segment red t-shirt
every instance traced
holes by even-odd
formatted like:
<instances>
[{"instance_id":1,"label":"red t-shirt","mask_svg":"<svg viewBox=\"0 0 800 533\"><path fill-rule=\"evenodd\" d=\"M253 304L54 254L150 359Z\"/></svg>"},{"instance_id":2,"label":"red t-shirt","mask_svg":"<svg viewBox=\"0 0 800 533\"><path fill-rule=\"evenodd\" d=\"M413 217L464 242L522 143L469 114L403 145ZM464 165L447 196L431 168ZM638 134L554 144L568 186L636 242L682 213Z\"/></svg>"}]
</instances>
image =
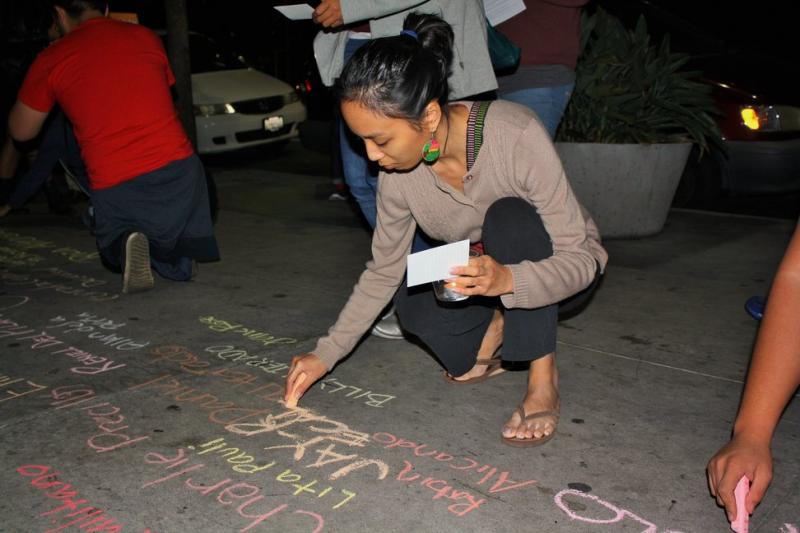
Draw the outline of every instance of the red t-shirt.
<instances>
[{"instance_id":1,"label":"red t-shirt","mask_svg":"<svg viewBox=\"0 0 800 533\"><path fill-rule=\"evenodd\" d=\"M100 17L86 20L76 29L40 53L30 68L18 96L19 100L37 111L48 112L56 101L71 121L94 189L107 188L191 155L193 149L179 120L170 91L174 78L160 38L150 30L138 25Z\"/></svg>"},{"instance_id":2,"label":"red t-shirt","mask_svg":"<svg viewBox=\"0 0 800 533\"><path fill-rule=\"evenodd\" d=\"M575 70L580 50L580 22L581 8L588 0L526 0L527 9L502 23L497 28L522 49L520 65L565 65Z\"/></svg>"}]
</instances>

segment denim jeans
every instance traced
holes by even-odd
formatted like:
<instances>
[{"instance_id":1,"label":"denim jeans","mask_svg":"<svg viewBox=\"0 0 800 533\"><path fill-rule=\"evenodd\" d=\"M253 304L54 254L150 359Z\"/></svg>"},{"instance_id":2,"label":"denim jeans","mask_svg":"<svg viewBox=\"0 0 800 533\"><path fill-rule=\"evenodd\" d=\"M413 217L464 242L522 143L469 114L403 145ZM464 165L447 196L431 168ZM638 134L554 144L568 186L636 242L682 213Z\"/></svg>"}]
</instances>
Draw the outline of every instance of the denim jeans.
<instances>
[{"instance_id":1,"label":"denim jeans","mask_svg":"<svg viewBox=\"0 0 800 533\"><path fill-rule=\"evenodd\" d=\"M557 129L570 98L574 87L574 82L564 85L549 87L538 87L525 89L498 95L502 99L515 102L526 106L535 112L552 138L554 138Z\"/></svg>"}]
</instances>

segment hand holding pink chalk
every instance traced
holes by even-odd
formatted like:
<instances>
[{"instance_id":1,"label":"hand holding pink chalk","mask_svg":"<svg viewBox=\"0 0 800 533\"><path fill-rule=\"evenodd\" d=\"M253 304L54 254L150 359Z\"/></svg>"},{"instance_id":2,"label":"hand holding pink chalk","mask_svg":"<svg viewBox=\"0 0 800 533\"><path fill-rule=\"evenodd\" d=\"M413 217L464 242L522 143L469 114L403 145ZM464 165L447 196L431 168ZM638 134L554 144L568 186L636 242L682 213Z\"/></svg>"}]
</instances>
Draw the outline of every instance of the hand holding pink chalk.
<instances>
[{"instance_id":1,"label":"hand holding pink chalk","mask_svg":"<svg viewBox=\"0 0 800 533\"><path fill-rule=\"evenodd\" d=\"M293 408L297 407L298 398L295 394L294 389L302 384L306 380L307 376L305 372L301 372L297 378L295 385L291 392L288 396L288 400L286 402L286 407Z\"/></svg>"},{"instance_id":2,"label":"hand holding pink chalk","mask_svg":"<svg viewBox=\"0 0 800 533\"><path fill-rule=\"evenodd\" d=\"M734 491L735 500L736 502L736 518L731 524L731 529L737 533L748 533L749 521L749 514L748 514L745 502L750 486L749 480L746 476L742 476L737 485Z\"/></svg>"}]
</instances>

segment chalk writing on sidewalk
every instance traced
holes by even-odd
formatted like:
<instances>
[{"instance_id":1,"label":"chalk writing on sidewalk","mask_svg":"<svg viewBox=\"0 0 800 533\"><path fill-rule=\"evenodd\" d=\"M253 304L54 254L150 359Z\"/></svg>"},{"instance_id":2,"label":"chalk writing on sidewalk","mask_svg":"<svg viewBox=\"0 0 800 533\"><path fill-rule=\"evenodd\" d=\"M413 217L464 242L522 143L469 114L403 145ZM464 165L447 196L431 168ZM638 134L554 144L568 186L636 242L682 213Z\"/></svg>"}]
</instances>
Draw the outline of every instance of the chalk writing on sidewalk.
<instances>
[{"instance_id":1,"label":"chalk writing on sidewalk","mask_svg":"<svg viewBox=\"0 0 800 533\"><path fill-rule=\"evenodd\" d=\"M0 295L0 310L7 310L22 306L30 301L30 297L21 295ZM1 312L0 316L2 316Z\"/></svg>"},{"instance_id":2,"label":"chalk writing on sidewalk","mask_svg":"<svg viewBox=\"0 0 800 533\"><path fill-rule=\"evenodd\" d=\"M97 251L86 252L69 247L63 247L55 248L56 244L50 241L41 240L31 236L28 236L2 229L0 229L0 240L6 241L10 246L22 250L37 250L50 249L51 253L67 258L71 262L84 262L96 260L100 255Z\"/></svg>"},{"instance_id":3,"label":"chalk writing on sidewalk","mask_svg":"<svg viewBox=\"0 0 800 533\"><path fill-rule=\"evenodd\" d=\"M242 363L248 366L254 367L268 374L281 374L284 378L289 368L287 364L273 360L268 357L257 355L250 355L246 350L240 349L230 345L218 345L207 347L204 351L215 354L219 359Z\"/></svg>"},{"instance_id":4,"label":"chalk writing on sidewalk","mask_svg":"<svg viewBox=\"0 0 800 533\"><path fill-rule=\"evenodd\" d=\"M630 511L619 508L605 501L594 495L572 489L566 489L559 492L554 498L556 505L571 519L595 525L606 525L618 523L628 518L642 524L646 529L642 530L641 533L656 533L659 531L656 525L642 518ZM565 501L565 497L570 497L581 500L580 509L583 510L587 508L586 502L592 502L597 504L601 508L606 516L596 517L591 517L577 514L569 505L569 501ZM666 530L662 530L662 533L682 533L678 531ZM614 514L609 518L607 515L608 511Z\"/></svg>"},{"instance_id":5,"label":"chalk writing on sidewalk","mask_svg":"<svg viewBox=\"0 0 800 533\"><path fill-rule=\"evenodd\" d=\"M27 340L31 341L29 348L37 351L64 345L65 343L47 332L34 329L5 318L0 314L0 338L13 337L15 341ZM83 350L71 346L50 352L53 355L60 354L78 361L83 365L69 368L72 373L86 375L94 375L125 367L125 363L117 363L113 360L103 356L96 356Z\"/></svg>"},{"instance_id":6,"label":"chalk writing on sidewalk","mask_svg":"<svg viewBox=\"0 0 800 533\"><path fill-rule=\"evenodd\" d=\"M19 249L27 250L42 249L55 247L55 243L48 241L44 241L31 236L24 235L0 228L0 239Z\"/></svg>"},{"instance_id":7,"label":"chalk writing on sidewalk","mask_svg":"<svg viewBox=\"0 0 800 533\"><path fill-rule=\"evenodd\" d=\"M254 457L236 447L231 446L222 438L217 438L195 447L189 446L197 455L214 454L214 456L222 456L235 472L250 474L261 472L276 465L275 460L258 466ZM315 488L319 481L315 479L303 479L302 475L295 473L290 469L284 469L274 478L277 482L290 484L294 489L293 495L315 494L318 499L331 494L335 502L331 509L339 509L343 507L355 497L356 493L343 489L332 492L334 488L330 485L322 490L322 487Z\"/></svg>"},{"instance_id":8,"label":"chalk writing on sidewalk","mask_svg":"<svg viewBox=\"0 0 800 533\"><path fill-rule=\"evenodd\" d=\"M24 477L31 478L30 484L44 494L48 498L59 501L60 505L42 513L38 516L49 518L51 525L59 526L46 531L53 532L67 529L72 527L87 531L121 531L126 527L101 508L92 504L88 505L89 501L79 496L78 491L73 485L59 480L60 472L54 470L51 466L36 464L26 464L18 467L15 472ZM56 523L56 519L61 519L62 523ZM145 533L150 531L146 528Z\"/></svg>"},{"instance_id":9,"label":"chalk writing on sidewalk","mask_svg":"<svg viewBox=\"0 0 800 533\"><path fill-rule=\"evenodd\" d=\"M16 399L45 389L48 386L35 383L25 378L19 377L13 377L0 374L0 403Z\"/></svg>"},{"instance_id":10,"label":"chalk writing on sidewalk","mask_svg":"<svg viewBox=\"0 0 800 533\"><path fill-rule=\"evenodd\" d=\"M197 481L197 474L206 467L205 463L196 463L181 467L189 461L186 451L179 447L173 457L154 452L148 452L143 460L148 464L160 466L169 473L163 477L147 482L140 487L144 489L185 476L182 485L202 496L213 496L216 492L216 498L212 501L223 507L234 506L237 515L249 521L239 532L246 532L264 522L289 511L289 504L283 503L273 506L274 502L267 503L267 497L258 486L247 483L235 482L229 478L218 481ZM309 531L316 533L323 530L325 521L320 514L296 508L289 515L300 515L292 526L291 531ZM286 526L275 530L289 530ZM190 477L185 474L193 473Z\"/></svg>"},{"instance_id":11,"label":"chalk writing on sidewalk","mask_svg":"<svg viewBox=\"0 0 800 533\"><path fill-rule=\"evenodd\" d=\"M58 354L75 359L83 364L83 366L70 367L70 371L76 374L87 375L95 375L119 369L125 367L126 363L117 363L113 360L102 356L96 356L83 350L71 346L51 353L54 355ZM45 340L56 339L53 337L47 336Z\"/></svg>"},{"instance_id":12,"label":"chalk writing on sidewalk","mask_svg":"<svg viewBox=\"0 0 800 533\"><path fill-rule=\"evenodd\" d=\"M0 280L7 286L11 286L23 288L29 291L49 290L55 292L72 296L81 297L93 302L100 302L114 300L120 297L120 293L114 293L102 291L94 291L81 287L76 288L64 283L58 283L38 278L28 272L24 273L13 272L5 268L0 268Z\"/></svg>"},{"instance_id":13,"label":"chalk writing on sidewalk","mask_svg":"<svg viewBox=\"0 0 800 533\"><path fill-rule=\"evenodd\" d=\"M366 401L362 402L366 405L379 408L389 401L396 398L394 395L377 394L370 390L364 391L360 388L355 386L342 384L336 378L328 378L320 382L320 390L325 390L329 393L335 393L344 390L352 389L344 396L354 399L366 398Z\"/></svg>"},{"instance_id":14,"label":"chalk writing on sidewalk","mask_svg":"<svg viewBox=\"0 0 800 533\"><path fill-rule=\"evenodd\" d=\"M210 330L218 332L226 332L235 333L241 335L247 339L266 346L277 344L293 344L297 343L297 339L286 337L277 337L265 332L261 332L256 329L246 327L240 324L233 324L227 321L210 316L203 316L198 318L202 324L206 324Z\"/></svg>"},{"instance_id":15,"label":"chalk writing on sidewalk","mask_svg":"<svg viewBox=\"0 0 800 533\"><path fill-rule=\"evenodd\" d=\"M448 505L447 510L452 513L458 516L463 516L476 509L487 501L482 498L477 498L466 490L456 490L447 480L430 477L426 477L420 481L421 474L412 473L414 470L414 465L407 460L403 460L404 468L397 475L395 479L398 481L410 483L416 483L433 491L432 499L437 500L450 501L457 502Z\"/></svg>"},{"instance_id":16,"label":"chalk writing on sidewalk","mask_svg":"<svg viewBox=\"0 0 800 533\"><path fill-rule=\"evenodd\" d=\"M218 359L242 363L248 366L254 367L268 374L278 375L282 378L286 377L289 368L287 364L259 355L250 355L246 350L229 345L208 346L205 351L216 355ZM381 407L385 403L395 398L395 396L375 393L370 390L365 391L358 387L343 384L334 378L328 378L320 383L320 390L325 390L330 393L351 389L346 395L348 398L359 399L366 405L373 407Z\"/></svg>"},{"instance_id":17,"label":"chalk writing on sidewalk","mask_svg":"<svg viewBox=\"0 0 800 533\"><path fill-rule=\"evenodd\" d=\"M195 403L198 407L207 411L209 422L223 426L231 433L247 436L273 432L287 440L292 444L270 446L263 449L287 449L293 452L294 461L303 460L306 450L319 446L314 452L319 456L306 468L317 468L342 462L346 462L327 478L332 481L345 476L354 471L373 466L379 479L385 479L389 472L389 467L383 461L363 458L354 453L340 453L334 449L337 444L363 448L369 440L369 434L354 431L346 425L323 416L311 414L307 409L291 409L276 415L269 409L255 409L242 407L232 402L220 402L215 396L184 385L178 380L168 375L162 375L146 382L130 386L128 390L143 390L168 396L176 402ZM305 429L312 434L305 438L299 434L290 433L284 429L299 422L308 424ZM314 456L309 453L309 460Z\"/></svg>"},{"instance_id":18,"label":"chalk writing on sidewalk","mask_svg":"<svg viewBox=\"0 0 800 533\"><path fill-rule=\"evenodd\" d=\"M178 365L182 371L194 375L199 375L217 378L224 383L226 387L267 402L278 403L283 399L284 387L281 383L265 381L260 376L231 368L211 368L209 362L202 360L183 346L175 345L164 345L151 348L149 353L153 358L153 362L168 362ZM186 399L191 397L193 389L189 387L181 387L181 394ZM200 396L205 395L206 400L192 400L205 402L210 396L200 391Z\"/></svg>"},{"instance_id":19,"label":"chalk writing on sidewalk","mask_svg":"<svg viewBox=\"0 0 800 533\"><path fill-rule=\"evenodd\" d=\"M131 338L119 335L114 331L126 325L125 323L117 322L85 312L70 320L61 316L50 319L47 330L63 328L61 331L66 334L75 332L86 333L88 338L120 351L139 350L149 345L150 341L138 341Z\"/></svg>"},{"instance_id":20,"label":"chalk writing on sidewalk","mask_svg":"<svg viewBox=\"0 0 800 533\"><path fill-rule=\"evenodd\" d=\"M8 246L0 246L0 265L8 267L24 267L29 268L35 266L44 260L42 256L25 251L16 249Z\"/></svg>"},{"instance_id":21,"label":"chalk writing on sidewalk","mask_svg":"<svg viewBox=\"0 0 800 533\"><path fill-rule=\"evenodd\" d=\"M35 270L34 273L46 273L66 280L78 282L81 287L90 288L109 284L106 280L99 279L86 275L67 271L58 267L49 267Z\"/></svg>"},{"instance_id":22,"label":"chalk writing on sidewalk","mask_svg":"<svg viewBox=\"0 0 800 533\"><path fill-rule=\"evenodd\" d=\"M63 409L74 409L91 418L99 432L88 438L85 444L98 453L103 453L132 445L138 442L150 439L147 435L131 437L121 431L128 429L129 425L121 425L126 421L121 408L108 402L92 403L98 401L94 390L84 385L76 384L53 388L50 392L52 399L51 406L58 410Z\"/></svg>"},{"instance_id":23,"label":"chalk writing on sidewalk","mask_svg":"<svg viewBox=\"0 0 800 533\"><path fill-rule=\"evenodd\" d=\"M414 482L433 490L432 498L448 502L448 511L461 516L478 508L485 501L466 491L457 491L446 480L418 475L419 468L404 460L404 471L391 477L389 465L382 461L363 457L359 450L365 448L371 439L369 434L354 430L345 424L302 408L274 412L274 408L245 408L231 401L222 401L215 395L194 386L189 386L170 374L164 374L139 384L131 385L128 390L142 390L166 396L179 403L190 403L207 412L210 422L224 426L228 432L247 437L268 433L284 438L287 443L267 446L263 450L285 450L291 453L295 462L302 462L306 468L319 468L334 465L338 468L328 475L329 482L340 479L357 470L371 467L379 480L390 479L408 484ZM471 471L479 485L484 483L491 494L520 489L534 484L535 480L513 481L508 472L467 457L459 457L399 438L387 433L373 435L373 440L387 449L398 449L418 457L426 457L437 463L447 463L452 470ZM179 365L192 374L212 375L229 372L229 369L211 370L197 356L182 346L169 345L153 347L149 352L157 361L167 361ZM272 402L280 404L284 387L280 386L269 395ZM240 388L241 384L253 385L250 380L240 381L241 376L230 376ZM236 389L244 393L252 392L249 387Z\"/></svg>"},{"instance_id":24,"label":"chalk writing on sidewalk","mask_svg":"<svg viewBox=\"0 0 800 533\"><path fill-rule=\"evenodd\" d=\"M510 472L505 470L498 472L498 468L488 464L484 464L469 457L452 454L432 448L425 444L421 444L397 437L389 433L383 432L371 435L372 441L378 443L387 449L397 451L404 450L415 457L424 458L440 463L446 463L452 469L481 475L476 485L486 484L497 475L489 489L489 494L500 493L530 487L537 483L536 480L515 481L510 478ZM412 464L404 460L407 465Z\"/></svg>"}]
</instances>

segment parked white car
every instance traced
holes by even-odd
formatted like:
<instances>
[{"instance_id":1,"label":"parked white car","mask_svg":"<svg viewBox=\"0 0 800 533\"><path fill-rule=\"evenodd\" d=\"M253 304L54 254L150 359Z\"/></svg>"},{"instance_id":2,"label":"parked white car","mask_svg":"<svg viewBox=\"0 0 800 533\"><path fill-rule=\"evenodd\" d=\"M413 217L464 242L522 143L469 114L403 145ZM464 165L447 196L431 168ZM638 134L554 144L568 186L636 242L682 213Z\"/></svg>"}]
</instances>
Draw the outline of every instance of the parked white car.
<instances>
[{"instance_id":1,"label":"parked white car","mask_svg":"<svg viewBox=\"0 0 800 533\"><path fill-rule=\"evenodd\" d=\"M298 136L298 125L306 119L306 109L293 87L278 79L249 67L240 59L224 51L210 38L198 33L190 32L191 73L198 152L202 154L216 153L287 140Z\"/></svg>"}]
</instances>

